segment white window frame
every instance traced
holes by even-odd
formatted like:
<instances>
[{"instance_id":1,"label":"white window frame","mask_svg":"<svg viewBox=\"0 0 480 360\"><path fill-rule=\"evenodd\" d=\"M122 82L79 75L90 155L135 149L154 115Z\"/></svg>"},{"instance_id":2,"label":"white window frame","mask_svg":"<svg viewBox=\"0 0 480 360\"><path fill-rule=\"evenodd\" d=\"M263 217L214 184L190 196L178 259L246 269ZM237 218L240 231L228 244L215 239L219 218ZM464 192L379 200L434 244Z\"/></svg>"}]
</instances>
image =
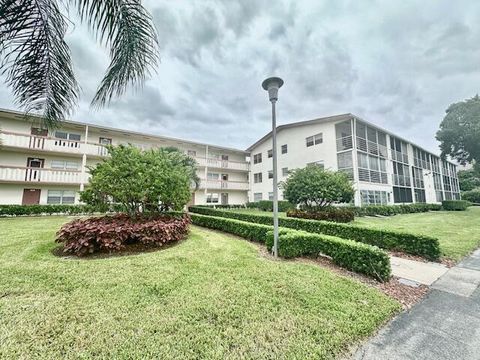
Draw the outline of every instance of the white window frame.
<instances>
[{"instance_id":1,"label":"white window frame","mask_svg":"<svg viewBox=\"0 0 480 360\"><path fill-rule=\"evenodd\" d=\"M263 198L263 194L260 192L256 192L258 193L254 193L253 196L253 201L256 202L261 201Z\"/></svg>"},{"instance_id":2,"label":"white window frame","mask_svg":"<svg viewBox=\"0 0 480 360\"><path fill-rule=\"evenodd\" d=\"M47 195L47 204L74 204L75 202L75 191L71 190L48 190ZM58 201L54 201L50 200L53 198L58 199Z\"/></svg>"},{"instance_id":3,"label":"white window frame","mask_svg":"<svg viewBox=\"0 0 480 360\"><path fill-rule=\"evenodd\" d=\"M282 167L282 176L286 177L287 175L288 177L289 173L288 167L284 167L283 169Z\"/></svg>"},{"instance_id":4,"label":"white window frame","mask_svg":"<svg viewBox=\"0 0 480 360\"><path fill-rule=\"evenodd\" d=\"M218 204L219 202L220 197L219 193L207 193L206 203Z\"/></svg>"},{"instance_id":5,"label":"white window frame","mask_svg":"<svg viewBox=\"0 0 480 360\"><path fill-rule=\"evenodd\" d=\"M285 154L288 153L288 144L285 144L281 146L281 154Z\"/></svg>"}]
</instances>

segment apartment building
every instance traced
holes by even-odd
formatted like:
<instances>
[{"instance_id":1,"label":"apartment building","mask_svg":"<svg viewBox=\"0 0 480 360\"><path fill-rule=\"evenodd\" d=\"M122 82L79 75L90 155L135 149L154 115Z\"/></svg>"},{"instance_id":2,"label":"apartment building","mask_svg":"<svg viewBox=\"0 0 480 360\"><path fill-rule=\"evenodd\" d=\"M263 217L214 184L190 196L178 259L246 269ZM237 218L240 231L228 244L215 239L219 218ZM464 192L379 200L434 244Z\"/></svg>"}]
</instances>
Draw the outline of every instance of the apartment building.
<instances>
[{"instance_id":1,"label":"apartment building","mask_svg":"<svg viewBox=\"0 0 480 360\"><path fill-rule=\"evenodd\" d=\"M0 204L74 204L79 202L79 193L89 181L88 166L92 166L108 156L105 145L131 144L140 148L162 147L173 146L195 158L198 165L198 174L201 179L200 189L192 193L191 204L241 204L248 201L248 180L249 164L246 151L210 145L196 142L128 131L72 121L64 121L59 129L51 131L41 128L39 118L26 120L23 113L0 109Z\"/></svg>"},{"instance_id":2,"label":"apartment building","mask_svg":"<svg viewBox=\"0 0 480 360\"><path fill-rule=\"evenodd\" d=\"M386 130L350 114L333 116L283 125L277 127L278 161L279 182L285 180L291 170L313 164L327 169L344 171L353 180L355 191L355 205L412 203L418 202L437 203L445 199L460 199L456 165L450 162L441 160L440 157ZM246 149L251 153L250 182L249 200L253 201L273 199L271 132ZM281 185L278 199L282 199Z\"/></svg>"}]
</instances>

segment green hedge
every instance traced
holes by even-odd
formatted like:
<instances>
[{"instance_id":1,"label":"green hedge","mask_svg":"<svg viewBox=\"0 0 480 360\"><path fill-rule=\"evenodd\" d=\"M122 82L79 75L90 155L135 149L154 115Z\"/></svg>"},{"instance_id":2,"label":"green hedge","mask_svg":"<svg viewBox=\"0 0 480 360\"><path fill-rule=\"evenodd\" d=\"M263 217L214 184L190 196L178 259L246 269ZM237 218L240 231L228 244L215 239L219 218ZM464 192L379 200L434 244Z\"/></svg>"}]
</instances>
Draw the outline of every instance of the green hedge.
<instances>
[{"instance_id":1,"label":"green hedge","mask_svg":"<svg viewBox=\"0 0 480 360\"><path fill-rule=\"evenodd\" d=\"M280 256L287 258L302 256L317 256L321 253L330 257L334 263L347 269L370 276L382 281L388 280L391 275L390 259L387 253L377 247L361 243L351 240L343 239L327 235L314 234L303 231L289 230L282 230L279 234L278 252ZM269 251L273 246L273 231L268 233L266 244Z\"/></svg>"},{"instance_id":2,"label":"green hedge","mask_svg":"<svg viewBox=\"0 0 480 360\"><path fill-rule=\"evenodd\" d=\"M94 213L98 211L96 208L88 205L0 205L0 217L5 216L16 216L52 214L65 214L70 215L88 213Z\"/></svg>"},{"instance_id":3,"label":"green hedge","mask_svg":"<svg viewBox=\"0 0 480 360\"><path fill-rule=\"evenodd\" d=\"M332 222L346 223L354 221L354 210L350 207L325 207L327 208L318 209L314 211L308 211L296 209L291 210L287 211L287 217L308 219L317 220L334 221Z\"/></svg>"},{"instance_id":4,"label":"green hedge","mask_svg":"<svg viewBox=\"0 0 480 360\"><path fill-rule=\"evenodd\" d=\"M210 208L225 209L242 209L246 208L246 205L244 204L210 204L206 205L196 205L194 206Z\"/></svg>"},{"instance_id":5,"label":"green hedge","mask_svg":"<svg viewBox=\"0 0 480 360\"><path fill-rule=\"evenodd\" d=\"M320 253L331 257L333 262L350 270L368 275L381 280L389 279L391 272L389 257L385 252L376 247L352 241L325 235L311 234L304 232L281 228L279 240L279 255L288 258L305 255L316 256ZM196 225L226 232L254 241L263 243L267 240L267 246L271 249L273 242L273 226L266 225L226 218L194 214L190 214L192 223Z\"/></svg>"},{"instance_id":6,"label":"green hedge","mask_svg":"<svg viewBox=\"0 0 480 360\"><path fill-rule=\"evenodd\" d=\"M269 200L260 200L262 201L246 203L246 207L249 208L255 208L263 211L272 212L273 210L273 201ZM282 201L278 201L278 211L281 212L285 212L289 210L293 209L296 207L294 205L287 201L281 200Z\"/></svg>"},{"instance_id":7,"label":"green hedge","mask_svg":"<svg viewBox=\"0 0 480 360\"><path fill-rule=\"evenodd\" d=\"M215 229L234 234L252 241L264 243L268 232L272 230L273 227L268 225L258 224L231 219L219 217L208 216L196 214L190 214L192 223L199 226Z\"/></svg>"},{"instance_id":8,"label":"green hedge","mask_svg":"<svg viewBox=\"0 0 480 360\"><path fill-rule=\"evenodd\" d=\"M384 249L391 250L396 250L415 255L421 256L431 260L435 260L439 258L441 253L438 239L433 237L397 231L369 228L360 226L323 221L280 217L279 222L280 226L309 232L335 236L377 246ZM238 213L233 211L226 211L194 207L190 207L189 211L206 215L233 218L238 220L269 225L273 225L273 220L271 215Z\"/></svg>"},{"instance_id":9,"label":"green hedge","mask_svg":"<svg viewBox=\"0 0 480 360\"><path fill-rule=\"evenodd\" d=\"M471 205L469 201L463 200L445 200L442 202L442 206L443 210L450 211L464 211Z\"/></svg>"},{"instance_id":10,"label":"green hedge","mask_svg":"<svg viewBox=\"0 0 480 360\"><path fill-rule=\"evenodd\" d=\"M385 216L390 216L399 214L416 213L432 211L440 211L443 207L439 204L435 204L417 203L415 204L389 205L370 205L362 207L353 207L356 216L374 216L378 215Z\"/></svg>"}]
</instances>

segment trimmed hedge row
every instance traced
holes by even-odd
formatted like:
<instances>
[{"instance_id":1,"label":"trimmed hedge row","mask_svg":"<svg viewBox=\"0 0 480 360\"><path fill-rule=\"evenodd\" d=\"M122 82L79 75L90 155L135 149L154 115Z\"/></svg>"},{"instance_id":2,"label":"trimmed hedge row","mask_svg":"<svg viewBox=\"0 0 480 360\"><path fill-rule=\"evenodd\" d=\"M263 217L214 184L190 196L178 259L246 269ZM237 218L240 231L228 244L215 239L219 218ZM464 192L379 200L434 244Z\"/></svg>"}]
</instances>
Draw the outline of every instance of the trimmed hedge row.
<instances>
[{"instance_id":1,"label":"trimmed hedge row","mask_svg":"<svg viewBox=\"0 0 480 360\"><path fill-rule=\"evenodd\" d=\"M246 208L246 205L244 204L210 204L206 205L196 205L194 206L210 208L225 209L242 209Z\"/></svg>"},{"instance_id":2,"label":"trimmed hedge row","mask_svg":"<svg viewBox=\"0 0 480 360\"><path fill-rule=\"evenodd\" d=\"M351 240L342 239L331 236L316 234L309 234L304 232L281 228L279 239L279 255L288 258L305 255L316 256L320 253L331 257L333 262L349 270L367 275L383 281L388 279L391 274L391 269L388 255L377 247L359 243ZM203 215L192 213L191 218L192 224L218 230L237 235L246 239L262 243L266 242L270 251L273 244L273 226L253 223L233 219Z\"/></svg>"},{"instance_id":3,"label":"trimmed hedge row","mask_svg":"<svg viewBox=\"0 0 480 360\"><path fill-rule=\"evenodd\" d=\"M286 258L290 258L300 256L317 256L321 253L330 257L334 263L347 269L370 276L379 280L384 281L389 279L391 275L390 259L387 253L375 246L365 244L354 241L327 235L315 234L290 229L280 231L278 247L279 255ZM268 233L266 244L269 251L273 246L273 231Z\"/></svg>"},{"instance_id":4,"label":"trimmed hedge row","mask_svg":"<svg viewBox=\"0 0 480 360\"><path fill-rule=\"evenodd\" d=\"M260 200L262 201L246 203L246 207L249 208L255 208L264 211L272 212L273 210L273 201L269 200ZM280 200L279 202L278 200L278 211L281 212L285 212L292 209L295 209L295 205L294 205L289 202L284 200Z\"/></svg>"},{"instance_id":5,"label":"trimmed hedge row","mask_svg":"<svg viewBox=\"0 0 480 360\"><path fill-rule=\"evenodd\" d=\"M464 211L471 205L469 201L463 200L444 200L442 203L442 208L447 211Z\"/></svg>"},{"instance_id":6,"label":"trimmed hedge row","mask_svg":"<svg viewBox=\"0 0 480 360\"><path fill-rule=\"evenodd\" d=\"M220 230L257 242L264 243L268 232L273 230L273 226L258 224L220 217L202 215L191 213L190 216L192 224L212 229Z\"/></svg>"},{"instance_id":7,"label":"trimmed hedge row","mask_svg":"<svg viewBox=\"0 0 480 360\"><path fill-rule=\"evenodd\" d=\"M315 233L329 235L377 246L383 249L392 250L396 250L415 255L421 256L431 260L437 260L441 255L438 238L396 231L370 228L347 224L342 224L324 221L292 218L285 218L279 217L279 226ZM271 215L238 213L233 211L224 211L204 208L190 207L189 211L202 214L230 218L245 221L269 225L273 225L273 219Z\"/></svg>"},{"instance_id":8,"label":"trimmed hedge row","mask_svg":"<svg viewBox=\"0 0 480 360\"><path fill-rule=\"evenodd\" d=\"M50 214L65 214L69 215L82 214L86 213L89 214L94 213L99 211L96 208L88 205L0 205L0 217L5 216L17 216Z\"/></svg>"},{"instance_id":9,"label":"trimmed hedge row","mask_svg":"<svg viewBox=\"0 0 480 360\"><path fill-rule=\"evenodd\" d=\"M306 219L321 220L337 222L342 223L346 223L350 222L354 220L354 210L350 207L329 207L312 212L296 209L291 210L287 211L287 217L300 218Z\"/></svg>"},{"instance_id":10,"label":"trimmed hedge row","mask_svg":"<svg viewBox=\"0 0 480 360\"><path fill-rule=\"evenodd\" d=\"M432 211L438 211L442 210L442 205L438 204L415 203L415 204L388 205L370 205L362 207L353 207L356 216L373 216L377 215L386 216L390 216L400 214L414 213L418 213Z\"/></svg>"}]
</instances>

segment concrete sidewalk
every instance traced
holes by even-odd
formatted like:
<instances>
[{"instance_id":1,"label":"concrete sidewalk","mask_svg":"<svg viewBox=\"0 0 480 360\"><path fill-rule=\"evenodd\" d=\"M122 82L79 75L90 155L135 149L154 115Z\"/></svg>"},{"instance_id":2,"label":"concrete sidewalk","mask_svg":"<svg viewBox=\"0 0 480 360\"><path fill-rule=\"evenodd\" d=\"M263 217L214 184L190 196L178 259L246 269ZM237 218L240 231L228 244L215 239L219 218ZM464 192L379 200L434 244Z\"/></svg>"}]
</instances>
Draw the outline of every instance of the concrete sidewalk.
<instances>
[{"instance_id":1,"label":"concrete sidewalk","mask_svg":"<svg viewBox=\"0 0 480 360\"><path fill-rule=\"evenodd\" d=\"M449 270L432 285L432 290L425 299L415 306L411 310L400 315L378 334L357 351L353 358L365 360L424 359L432 360L455 359L480 360L480 249L465 259L457 266Z\"/></svg>"},{"instance_id":2,"label":"concrete sidewalk","mask_svg":"<svg viewBox=\"0 0 480 360\"><path fill-rule=\"evenodd\" d=\"M431 262L423 262L406 259L398 257L390 256L391 267L392 269L392 275L418 283L430 286L443 275L448 271L448 268L442 264Z\"/></svg>"}]
</instances>

